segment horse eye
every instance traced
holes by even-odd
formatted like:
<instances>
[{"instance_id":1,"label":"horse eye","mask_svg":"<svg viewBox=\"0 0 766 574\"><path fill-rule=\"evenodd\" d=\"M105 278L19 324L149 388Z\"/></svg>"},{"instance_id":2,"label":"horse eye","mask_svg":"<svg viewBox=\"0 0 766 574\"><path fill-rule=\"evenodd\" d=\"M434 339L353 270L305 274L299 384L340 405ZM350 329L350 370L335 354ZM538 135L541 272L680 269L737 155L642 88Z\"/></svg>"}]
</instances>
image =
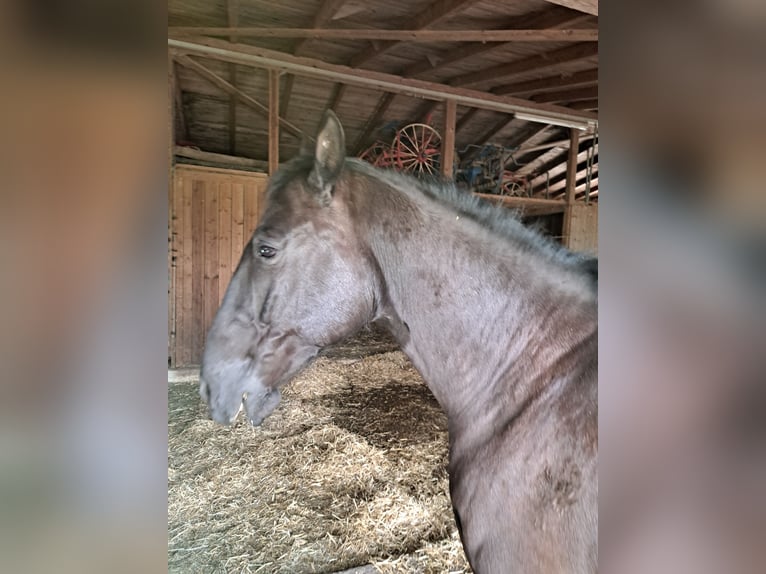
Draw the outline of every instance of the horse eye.
<instances>
[{"instance_id":1,"label":"horse eye","mask_svg":"<svg viewBox=\"0 0 766 574\"><path fill-rule=\"evenodd\" d=\"M259 255L264 258L273 258L276 254L276 249L267 245L261 245L258 249Z\"/></svg>"}]
</instances>

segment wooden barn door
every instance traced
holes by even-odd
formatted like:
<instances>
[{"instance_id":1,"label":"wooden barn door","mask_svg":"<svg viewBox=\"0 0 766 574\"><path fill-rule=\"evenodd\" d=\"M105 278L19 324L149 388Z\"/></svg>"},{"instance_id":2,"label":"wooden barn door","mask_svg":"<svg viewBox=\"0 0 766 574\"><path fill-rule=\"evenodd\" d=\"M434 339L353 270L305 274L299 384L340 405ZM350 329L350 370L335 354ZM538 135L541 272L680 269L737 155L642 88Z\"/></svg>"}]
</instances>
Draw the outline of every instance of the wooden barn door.
<instances>
[{"instance_id":1,"label":"wooden barn door","mask_svg":"<svg viewBox=\"0 0 766 574\"><path fill-rule=\"evenodd\" d=\"M177 165L174 171L174 182L172 193L170 296L169 366L173 367L192 366L200 363L205 337L242 253L245 244L253 233L263 209L267 178L265 174L195 166Z\"/></svg>"}]
</instances>

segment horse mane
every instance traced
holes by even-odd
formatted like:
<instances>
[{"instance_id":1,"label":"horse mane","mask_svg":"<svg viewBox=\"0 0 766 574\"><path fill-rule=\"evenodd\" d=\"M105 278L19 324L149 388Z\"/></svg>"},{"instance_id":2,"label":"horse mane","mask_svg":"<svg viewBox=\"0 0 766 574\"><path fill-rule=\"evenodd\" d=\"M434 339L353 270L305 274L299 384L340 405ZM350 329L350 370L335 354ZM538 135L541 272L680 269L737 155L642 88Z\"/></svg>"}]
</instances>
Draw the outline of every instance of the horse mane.
<instances>
[{"instance_id":1,"label":"horse mane","mask_svg":"<svg viewBox=\"0 0 766 574\"><path fill-rule=\"evenodd\" d=\"M517 247L567 268L576 270L591 278L596 287L598 276L597 258L586 254L577 254L544 235L538 230L524 224L520 221L518 212L502 207L493 205L480 197L460 189L450 182L421 180L395 171L377 168L362 160L355 158L347 158L345 164L346 168L375 179L398 190L415 189L425 196L455 210L457 214L472 219L493 232L511 242ZM313 165L313 156L299 155L281 166L269 185L270 195L297 176L306 176Z\"/></svg>"},{"instance_id":2,"label":"horse mane","mask_svg":"<svg viewBox=\"0 0 766 574\"><path fill-rule=\"evenodd\" d=\"M378 169L362 160L348 158L345 165L351 169L382 181L387 184L398 189L415 188L427 197L452 208L460 215L474 220L527 252L534 253L556 263L579 270L593 278L596 283L598 271L597 258L586 254L574 253L533 227L522 224L518 211L494 205L480 197L459 188L450 182L422 180L391 170Z\"/></svg>"}]
</instances>

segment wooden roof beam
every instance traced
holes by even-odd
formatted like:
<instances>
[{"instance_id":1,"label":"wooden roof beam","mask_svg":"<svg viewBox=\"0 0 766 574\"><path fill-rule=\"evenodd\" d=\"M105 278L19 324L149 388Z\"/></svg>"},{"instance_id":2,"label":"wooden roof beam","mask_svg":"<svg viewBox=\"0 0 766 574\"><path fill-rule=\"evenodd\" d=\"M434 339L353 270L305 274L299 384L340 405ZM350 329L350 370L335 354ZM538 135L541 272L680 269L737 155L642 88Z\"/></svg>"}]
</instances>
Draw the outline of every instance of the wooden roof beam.
<instances>
[{"instance_id":1,"label":"wooden roof beam","mask_svg":"<svg viewBox=\"0 0 766 574\"><path fill-rule=\"evenodd\" d=\"M314 17L311 24L311 29L316 29L321 28L329 22L347 0L324 0ZM283 87L280 105L280 116L286 117L295 78L294 74L288 74ZM300 56L305 54L306 46L311 42L312 38L301 38L295 45L293 49L293 55Z\"/></svg>"},{"instance_id":2,"label":"wooden roof beam","mask_svg":"<svg viewBox=\"0 0 766 574\"><path fill-rule=\"evenodd\" d=\"M235 96L246 105L264 117L269 118L269 113L268 106L264 105L231 84L198 62L185 55L176 55L175 60L181 65L194 71L209 82L230 95ZM304 132L289 122L280 118L279 123L287 132L299 139L304 136L309 137Z\"/></svg>"},{"instance_id":3,"label":"wooden roof beam","mask_svg":"<svg viewBox=\"0 0 766 574\"><path fill-rule=\"evenodd\" d=\"M516 75L533 70L541 70L551 68L561 64L591 58L598 55L598 44L589 42L574 44L566 47L514 61L509 63L492 66L483 70L461 75L451 79L449 83L454 86L466 86L498 81Z\"/></svg>"},{"instance_id":4,"label":"wooden roof beam","mask_svg":"<svg viewBox=\"0 0 766 574\"><path fill-rule=\"evenodd\" d=\"M546 29L555 28L559 26L570 25L581 21L586 18L581 14L562 7L553 7L548 9L520 16L516 16L504 21L498 28L509 29L518 29L525 28ZM441 55L435 63L426 58L407 67L402 74L407 77L416 77L426 73L433 72L460 61L508 45L504 44L496 45L477 42L472 44L457 47Z\"/></svg>"},{"instance_id":5,"label":"wooden roof beam","mask_svg":"<svg viewBox=\"0 0 766 574\"><path fill-rule=\"evenodd\" d=\"M519 82L496 87L491 90L491 92L499 95L516 95L570 87L586 84L593 84L598 82L598 69L593 69L566 75L568 74L561 73L543 78Z\"/></svg>"},{"instance_id":6,"label":"wooden roof beam","mask_svg":"<svg viewBox=\"0 0 766 574\"><path fill-rule=\"evenodd\" d=\"M554 177L549 176L547 183L549 192L556 192L566 188L566 179L564 176L565 172ZM587 162L580 162L578 165L578 170L576 173L576 180L578 184L586 180L587 176ZM546 181L543 174L542 182L538 185L532 187L534 193L539 193L545 191L546 187ZM598 164L594 162L592 169L592 174L598 174Z\"/></svg>"},{"instance_id":7,"label":"wooden roof beam","mask_svg":"<svg viewBox=\"0 0 766 574\"><path fill-rule=\"evenodd\" d=\"M535 95L530 98L533 101L554 103L569 102L598 99L598 86L590 86Z\"/></svg>"},{"instance_id":8,"label":"wooden roof beam","mask_svg":"<svg viewBox=\"0 0 766 574\"><path fill-rule=\"evenodd\" d=\"M512 29L490 30L417 30L350 29L279 28L259 27L170 27L168 33L176 37L187 36L253 37L258 38L288 38L340 40L357 40L384 41L392 46L401 43L465 42L478 43L561 42L598 42L598 29ZM385 50L385 44L381 43L376 52L377 56Z\"/></svg>"},{"instance_id":9,"label":"wooden roof beam","mask_svg":"<svg viewBox=\"0 0 766 574\"><path fill-rule=\"evenodd\" d=\"M552 159L528 173L535 173L539 174L529 181L533 189L534 189L545 183L547 171L549 180L558 176L566 172L568 149L554 148L558 153L553 155ZM587 158L588 151L592 144L580 149L577 155L577 162L578 166L585 162ZM594 151L594 158L598 153L598 144L596 144Z\"/></svg>"},{"instance_id":10,"label":"wooden roof beam","mask_svg":"<svg viewBox=\"0 0 766 574\"><path fill-rule=\"evenodd\" d=\"M355 70L345 66L330 64L319 60L297 57L281 52L244 44L232 44L223 40L207 39L191 42L170 38L167 45L174 53L193 54L224 61L230 61L255 67L274 68L311 77L339 81L345 84L363 86L390 92L436 100L453 99L460 105L507 113L525 114L536 117L538 122L569 127L587 128L597 125L597 116L586 112L575 111L561 106L543 104L506 96L499 96L479 91L365 70Z\"/></svg>"}]
</instances>

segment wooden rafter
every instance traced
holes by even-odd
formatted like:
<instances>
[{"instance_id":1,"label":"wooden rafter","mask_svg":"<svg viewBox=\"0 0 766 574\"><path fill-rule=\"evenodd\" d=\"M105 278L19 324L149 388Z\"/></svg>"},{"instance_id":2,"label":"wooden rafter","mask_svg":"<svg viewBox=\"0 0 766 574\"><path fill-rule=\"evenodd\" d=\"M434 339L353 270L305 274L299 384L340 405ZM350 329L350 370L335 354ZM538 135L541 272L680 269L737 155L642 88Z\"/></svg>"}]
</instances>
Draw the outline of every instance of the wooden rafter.
<instances>
[{"instance_id":1,"label":"wooden rafter","mask_svg":"<svg viewBox=\"0 0 766 574\"><path fill-rule=\"evenodd\" d=\"M592 15L598 16L598 0L545 0L548 2Z\"/></svg>"},{"instance_id":2,"label":"wooden rafter","mask_svg":"<svg viewBox=\"0 0 766 574\"><path fill-rule=\"evenodd\" d=\"M237 100L236 96L232 95L229 100L228 118L229 150L232 155L236 155L236 110ZM234 27L238 26L239 7L239 0L227 0L227 18L229 27ZM229 80L232 86L236 87L237 83L237 66L233 63L229 63ZM234 33L228 37L231 42L236 42L238 38Z\"/></svg>"},{"instance_id":3,"label":"wooden rafter","mask_svg":"<svg viewBox=\"0 0 766 574\"><path fill-rule=\"evenodd\" d=\"M549 126L542 124L529 122L523 127L506 143L506 147L512 148L517 148L522 146L527 142L545 130L549 129Z\"/></svg>"},{"instance_id":4,"label":"wooden rafter","mask_svg":"<svg viewBox=\"0 0 766 574\"><path fill-rule=\"evenodd\" d=\"M347 0L324 0L312 21L311 28L316 29L321 28L327 24ZM295 78L293 74L288 74L282 92L280 108L280 116L286 117ZM295 45L293 49L293 54L297 56L305 55L307 47L311 41L311 38L301 38Z\"/></svg>"},{"instance_id":5,"label":"wooden rafter","mask_svg":"<svg viewBox=\"0 0 766 574\"><path fill-rule=\"evenodd\" d=\"M505 129L505 127L513 121L513 116L509 115L504 117L485 132L473 143L479 146L482 146L498 134Z\"/></svg>"},{"instance_id":6,"label":"wooden rafter","mask_svg":"<svg viewBox=\"0 0 766 574\"><path fill-rule=\"evenodd\" d=\"M561 147L565 146L568 147L569 139L564 140L557 140L539 144L537 145L526 147L522 145L518 148L517 152L530 153L535 151L546 150L555 147ZM593 135L589 135L580 138L580 143L593 139Z\"/></svg>"},{"instance_id":7,"label":"wooden rafter","mask_svg":"<svg viewBox=\"0 0 766 574\"><path fill-rule=\"evenodd\" d=\"M566 158L568 155L568 149L554 148L550 156L546 154L537 159L541 159L547 156L547 161L535 167L527 173L538 173L530 182L533 189L537 188L544 184L547 176L550 179L556 180L558 176L566 172L567 166ZM578 151L577 158L577 162L578 166L587 160L588 149L593 145L591 144ZM598 144L595 144L594 154L598 155Z\"/></svg>"},{"instance_id":8,"label":"wooden rafter","mask_svg":"<svg viewBox=\"0 0 766 574\"><path fill-rule=\"evenodd\" d=\"M187 36L202 36L274 38L289 38L337 40L365 40L390 42L392 46L401 42L418 43L451 42L493 43L546 42L598 42L598 29L514 29L492 30L394 30L372 29L329 29L295 28L241 27L170 27L168 33L176 37ZM379 49L375 50L376 56L386 50L385 46L382 42Z\"/></svg>"},{"instance_id":9,"label":"wooden rafter","mask_svg":"<svg viewBox=\"0 0 766 574\"><path fill-rule=\"evenodd\" d=\"M418 30L422 30L438 23L444 19L479 2L481 0L438 0L430 5L424 10L415 16L413 29ZM371 45L350 61L351 67L359 67L376 57L381 55L401 43L400 41L392 41L388 42L383 42L378 46Z\"/></svg>"},{"instance_id":10,"label":"wooden rafter","mask_svg":"<svg viewBox=\"0 0 766 574\"><path fill-rule=\"evenodd\" d=\"M532 80L528 80L496 87L491 90L491 92L499 95L517 95L536 92L542 92L548 90L566 88L586 84L593 84L598 82L598 69L592 69L567 75L560 74Z\"/></svg>"},{"instance_id":11,"label":"wooden rafter","mask_svg":"<svg viewBox=\"0 0 766 574\"><path fill-rule=\"evenodd\" d=\"M441 55L434 61L426 58L407 67L402 74L407 77L417 77L425 73L433 72L468 58L502 47L503 44L497 45L477 42L477 43L462 46L452 49ZM565 8L555 7L545 10L511 18L503 22L502 29L519 29L524 28L547 29L565 25L570 25L584 19L582 15Z\"/></svg>"},{"instance_id":12,"label":"wooden rafter","mask_svg":"<svg viewBox=\"0 0 766 574\"><path fill-rule=\"evenodd\" d=\"M469 123L478 112L480 110L477 108L469 108L460 118L456 124L456 133L458 132Z\"/></svg>"},{"instance_id":13,"label":"wooden rafter","mask_svg":"<svg viewBox=\"0 0 766 574\"><path fill-rule=\"evenodd\" d=\"M566 155L568 144L566 146L558 146L542 153L532 160L525 161L523 166L516 170L516 174L528 176L537 173L543 173L562 163L562 155Z\"/></svg>"},{"instance_id":14,"label":"wooden rafter","mask_svg":"<svg viewBox=\"0 0 766 574\"><path fill-rule=\"evenodd\" d=\"M414 28L420 30L435 24L447 17L476 3L481 0L438 0L414 17ZM350 67L357 68L401 43L393 41L389 42L372 43L350 61ZM336 110L345 93L345 86L336 92L330 108Z\"/></svg>"},{"instance_id":15,"label":"wooden rafter","mask_svg":"<svg viewBox=\"0 0 766 574\"><path fill-rule=\"evenodd\" d=\"M566 184L565 169L564 172L555 177L549 175L548 178L547 185L544 177L541 184L532 187L534 192L539 192L543 191L547 188L550 192L556 192L566 188ZM576 181L578 185L582 182L586 180L587 174L587 163L581 162L578 165L576 176ZM592 174L598 174L598 164L593 164Z\"/></svg>"},{"instance_id":16,"label":"wooden rafter","mask_svg":"<svg viewBox=\"0 0 766 574\"><path fill-rule=\"evenodd\" d=\"M533 96L530 100L538 102L569 102L598 99L598 86L589 86L540 94Z\"/></svg>"},{"instance_id":17,"label":"wooden rafter","mask_svg":"<svg viewBox=\"0 0 766 574\"><path fill-rule=\"evenodd\" d=\"M188 133L188 127L185 118L181 86L178 80L177 64L173 61L171 64L172 68L171 73L174 102L174 113L176 121L175 132L176 141L187 141L189 136Z\"/></svg>"},{"instance_id":18,"label":"wooden rafter","mask_svg":"<svg viewBox=\"0 0 766 574\"><path fill-rule=\"evenodd\" d=\"M232 44L223 40L205 39L194 43L170 38L167 44L176 53L194 54L218 60L235 62L256 67L274 68L322 79L330 79L348 84L374 88L385 91L438 100L454 99L461 105L508 113L533 114L543 122L569 126L573 125L584 128L597 124L597 117L593 114L549 104L543 104L506 96L499 96L480 91L419 80L378 72L352 69L346 66L330 64L316 59L296 57L285 53L245 44Z\"/></svg>"},{"instance_id":19,"label":"wooden rafter","mask_svg":"<svg viewBox=\"0 0 766 574\"><path fill-rule=\"evenodd\" d=\"M347 89L347 84L336 84L333 89L327 107L329 109L337 112L340 103Z\"/></svg>"},{"instance_id":20,"label":"wooden rafter","mask_svg":"<svg viewBox=\"0 0 766 574\"><path fill-rule=\"evenodd\" d=\"M590 100L575 102L569 105L570 109L581 110L587 110L585 111L594 110L598 110L598 99L593 99L595 100Z\"/></svg>"},{"instance_id":21,"label":"wooden rafter","mask_svg":"<svg viewBox=\"0 0 766 574\"><path fill-rule=\"evenodd\" d=\"M539 54L505 64L496 65L479 71L461 75L451 79L450 84L454 86L466 86L499 81L515 75L534 70L539 71L557 66L563 63L581 60L593 57L598 54L598 45L594 43L579 43L548 52Z\"/></svg>"},{"instance_id":22,"label":"wooden rafter","mask_svg":"<svg viewBox=\"0 0 766 574\"><path fill-rule=\"evenodd\" d=\"M354 148L357 154L361 153L367 145L371 135L377 127L380 121L394 100L395 94L391 93L386 93L381 96L371 117L368 119L362 132L355 143Z\"/></svg>"},{"instance_id":23,"label":"wooden rafter","mask_svg":"<svg viewBox=\"0 0 766 574\"><path fill-rule=\"evenodd\" d=\"M194 71L209 82L230 95L235 96L245 105L267 118L269 117L269 113L268 106L264 105L231 84L213 72L203 65L187 56L181 55L176 55L175 60L181 65ZM286 132L291 134L299 139L307 134L289 122L280 118L279 122Z\"/></svg>"}]
</instances>

